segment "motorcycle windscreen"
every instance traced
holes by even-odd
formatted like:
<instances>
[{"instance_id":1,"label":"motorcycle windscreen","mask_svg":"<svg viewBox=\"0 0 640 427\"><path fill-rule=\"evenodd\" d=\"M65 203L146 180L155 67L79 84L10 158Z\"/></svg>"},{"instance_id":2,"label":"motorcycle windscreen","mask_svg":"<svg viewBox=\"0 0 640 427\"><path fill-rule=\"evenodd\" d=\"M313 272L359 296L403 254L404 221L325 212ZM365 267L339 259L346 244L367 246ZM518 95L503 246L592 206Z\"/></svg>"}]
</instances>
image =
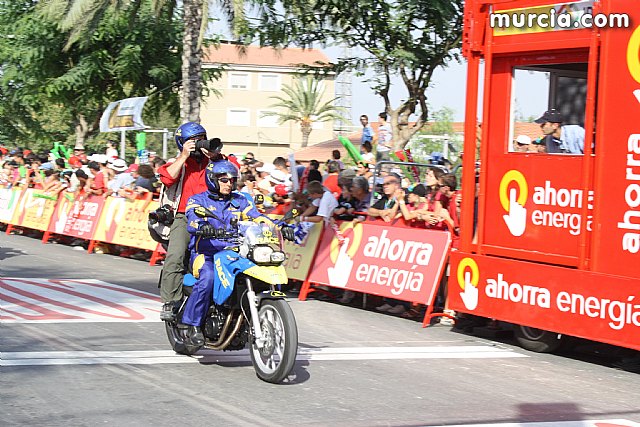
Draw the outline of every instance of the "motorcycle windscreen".
<instances>
[{"instance_id":1,"label":"motorcycle windscreen","mask_svg":"<svg viewBox=\"0 0 640 427\"><path fill-rule=\"evenodd\" d=\"M229 250L225 250L219 252L214 255L214 266L215 270L213 296L214 303L218 305L223 304L229 297L233 291L236 276L240 273L253 266L254 264L245 258L240 257L236 252Z\"/></svg>"}]
</instances>

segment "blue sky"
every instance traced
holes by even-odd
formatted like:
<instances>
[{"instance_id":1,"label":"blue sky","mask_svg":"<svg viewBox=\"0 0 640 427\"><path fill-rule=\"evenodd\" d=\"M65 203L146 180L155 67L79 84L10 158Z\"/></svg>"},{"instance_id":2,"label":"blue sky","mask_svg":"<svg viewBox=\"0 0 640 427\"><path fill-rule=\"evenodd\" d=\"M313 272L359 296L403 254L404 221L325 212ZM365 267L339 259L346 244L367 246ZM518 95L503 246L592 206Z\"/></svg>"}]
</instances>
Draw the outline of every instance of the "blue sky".
<instances>
[{"instance_id":1,"label":"blue sky","mask_svg":"<svg viewBox=\"0 0 640 427\"><path fill-rule=\"evenodd\" d=\"M466 89L466 63L463 59L461 63L452 60L447 67L438 69L434 74L431 86L427 93L431 113L445 107L454 109L454 121L464 121L464 116ZM520 71L516 80L515 93L517 108L524 117L534 116L539 117L547 107L547 97L540 94L547 90L540 90L546 86L545 77L539 73L535 74ZM354 124L359 124L359 116L366 113L372 121L384 108L383 99L371 90L368 83L363 81L367 78L353 77L352 82L352 116ZM393 82L391 96L393 105L397 106L406 93L402 81L397 77ZM340 49L330 47L323 50L331 60L336 60L340 53ZM480 101L479 114L481 114L482 105ZM481 81L484 75L481 69Z\"/></svg>"}]
</instances>

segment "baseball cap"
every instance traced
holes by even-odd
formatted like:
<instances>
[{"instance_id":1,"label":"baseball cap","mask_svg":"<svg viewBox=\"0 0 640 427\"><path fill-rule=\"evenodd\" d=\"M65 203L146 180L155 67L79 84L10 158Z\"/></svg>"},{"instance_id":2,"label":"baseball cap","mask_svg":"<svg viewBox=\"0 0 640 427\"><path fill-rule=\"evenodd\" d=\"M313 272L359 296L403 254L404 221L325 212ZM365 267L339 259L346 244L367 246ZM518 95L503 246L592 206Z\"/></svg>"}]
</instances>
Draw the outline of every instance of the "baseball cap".
<instances>
[{"instance_id":1,"label":"baseball cap","mask_svg":"<svg viewBox=\"0 0 640 427\"><path fill-rule=\"evenodd\" d=\"M274 189L276 194L282 197L286 196L288 193L286 186L283 184L279 184L274 187Z\"/></svg>"},{"instance_id":2,"label":"baseball cap","mask_svg":"<svg viewBox=\"0 0 640 427\"><path fill-rule=\"evenodd\" d=\"M260 172L271 172L275 170L275 165L271 163L265 163L264 165L256 168L257 171Z\"/></svg>"},{"instance_id":3,"label":"baseball cap","mask_svg":"<svg viewBox=\"0 0 640 427\"><path fill-rule=\"evenodd\" d=\"M541 117L535 120L535 123L542 124L547 122L554 123L560 123L564 122L564 117L560 112L555 109L551 109L546 111L545 111Z\"/></svg>"},{"instance_id":4,"label":"baseball cap","mask_svg":"<svg viewBox=\"0 0 640 427\"><path fill-rule=\"evenodd\" d=\"M515 142L521 145L527 145L531 144L531 139L529 136L525 135L518 135L515 140Z\"/></svg>"},{"instance_id":5,"label":"baseball cap","mask_svg":"<svg viewBox=\"0 0 640 427\"><path fill-rule=\"evenodd\" d=\"M422 184L418 184L414 186L409 190L410 193L418 195L420 197L425 197L427 192L426 191L426 187Z\"/></svg>"}]
</instances>

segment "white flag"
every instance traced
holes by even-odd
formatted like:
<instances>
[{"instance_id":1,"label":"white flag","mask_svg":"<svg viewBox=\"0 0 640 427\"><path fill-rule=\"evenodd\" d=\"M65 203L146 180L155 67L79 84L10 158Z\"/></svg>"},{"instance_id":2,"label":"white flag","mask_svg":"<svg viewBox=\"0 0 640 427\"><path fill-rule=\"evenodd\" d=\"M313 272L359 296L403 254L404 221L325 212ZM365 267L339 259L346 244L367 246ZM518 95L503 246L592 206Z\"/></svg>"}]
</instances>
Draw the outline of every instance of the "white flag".
<instances>
[{"instance_id":1,"label":"white flag","mask_svg":"<svg viewBox=\"0 0 640 427\"><path fill-rule=\"evenodd\" d=\"M148 97L137 97L120 100L110 103L100 119L100 132L109 132L127 130L139 130L146 129L141 116L143 107Z\"/></svg>"}]
</instances>

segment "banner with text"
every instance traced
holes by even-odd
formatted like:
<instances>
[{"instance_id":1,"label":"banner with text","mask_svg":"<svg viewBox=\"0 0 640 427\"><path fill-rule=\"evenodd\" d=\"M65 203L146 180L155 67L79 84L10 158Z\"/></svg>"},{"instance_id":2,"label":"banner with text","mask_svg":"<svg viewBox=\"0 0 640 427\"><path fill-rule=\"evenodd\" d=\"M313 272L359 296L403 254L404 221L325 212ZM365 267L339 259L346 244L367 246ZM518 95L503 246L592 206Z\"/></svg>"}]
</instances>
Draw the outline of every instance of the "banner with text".
<instances>
[{"instance_id":1,"label":"banner with text","mask_svg":"<svg viewBox=\"0 0 640 427\"><path fill-rule=\"evenodd\" d=\"M48 231L54 233L90 240L96 230L102 209L105 203L105 198L97 196L89 196L86 200L76 201L69 200L65 195L61 195L53 215Z\"/></svg>"},{"instance_id":2,"label":"banner with text","mask_svg":"<svg viewBox=\"0 0 640 427\"><path fill-rule=\"evenodd\" d=\"M127 199L111 197L106 199L103 207L99 222L93 237L93 240L154 251L158 244L151 238L147 227L148 215L149 212L158 208L158 202L150 202L143 200L137 200L131 201Z\"/></svg>"},{"instance_id":3,"label":"banner with text","mask_svg":"<svg viewBox=\"0 0 640 427\"><path fill-rule=\"evenodd\" d=\"M309 227L306 234L299 243L290 242L285 240L284 245L284 249L287 256L287 259L284 265L289 278L302 281L306 280L313 262L316 249L319 243L323 228L322 223L316 223Z\"/></svg>"},{"instance_id":4,"label":"banner with text","mask_svg":"<svg viewBox=\"0 0 640 427\"><path fill-rule=\"evenodd\" d=\"M637 302L638 277L623 277L542 264L459 252L453 252L451 256L451 271L448 294L450 308L483 317L494 317L501 320L559 333L563 333L640 350L640 306Z\"/></svg>"},{"instance_id":5,"label":"banner with text","mask_svg":"<svg viewBox=\"0 0 640 427\"><path fill-rule=\"evenodd\" d=\"M46 231L48 227L57 203L57 196L51 196L44 193L40 190L26 189L17 206L14 211L14 214L11 221L11 225L20 226L36 230Z\"/></svg>"},{"instance_id":6,"label":"banner with text","mask_svg":"<svg viewBox=\"0 0 640 427\"><path fill-rule=\"evenodd\" d=\"M146 129L141 117L144 104L148 97L135 97L120 100L110 103L106 110L102 114L100 122L100 132L109 132L127 130L141 130Z\"/></svg>"},{"instance_id":7,"label":"banner with text","mask_svg":"<svg viewBox=\"0 0 640 427\"><path fill-rule=\"evenodd\" d=\"M344 243L340 244L335 231L330 228L325 229L309 280L314 283L408 301L426 304L432 303L451 242L448 232L421 229L393 228L377 224L344 222L339 226Z\"/></svg>"}]
</instances>

